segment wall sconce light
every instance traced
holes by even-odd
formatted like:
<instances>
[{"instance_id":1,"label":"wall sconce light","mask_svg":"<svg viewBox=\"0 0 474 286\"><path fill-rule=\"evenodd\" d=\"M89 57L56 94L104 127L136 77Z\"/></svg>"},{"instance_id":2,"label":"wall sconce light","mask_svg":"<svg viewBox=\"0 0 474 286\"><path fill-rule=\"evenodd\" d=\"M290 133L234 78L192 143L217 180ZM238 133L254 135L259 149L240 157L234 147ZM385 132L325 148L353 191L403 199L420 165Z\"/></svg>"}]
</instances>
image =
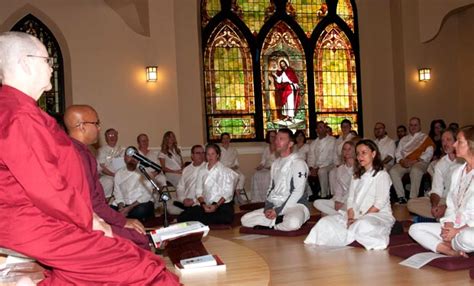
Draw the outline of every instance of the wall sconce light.
<instances>
[{"instance_id":1,"label":"wall sconce light","mask_svg":"<svg viewBox=\"0 0 474 286\"><path fill-rule=\"evenodd\" d=\"M419 70L418 68L419 81L421 82L425 82L431 80L431 68L420 68Z\"/></svg>"},{"instance_id":2,"label":"wall sconce light","mask_svg":"<svg viewBox=\"0 0 474 286\"><path fill-rule=\"evenodd\" d=\"M156 82L157 80L157 66L149 66L147 67L146 68L146 81L149 82Z\"/></svg>"}]
</instances>

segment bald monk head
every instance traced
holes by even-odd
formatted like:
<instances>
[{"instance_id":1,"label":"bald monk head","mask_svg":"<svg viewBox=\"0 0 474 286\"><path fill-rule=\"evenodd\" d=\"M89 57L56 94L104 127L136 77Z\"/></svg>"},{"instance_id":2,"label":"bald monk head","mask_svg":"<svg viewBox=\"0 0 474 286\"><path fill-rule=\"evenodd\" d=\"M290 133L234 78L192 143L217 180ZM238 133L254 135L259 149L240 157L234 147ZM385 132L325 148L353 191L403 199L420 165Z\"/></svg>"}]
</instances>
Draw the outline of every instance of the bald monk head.
<instances>
[{"instance_id":1,"label":"bald monk head","mask_svg":"<svg viewBox=\"0 0 474 286\"><path fill-rule=\"evenodd\" d=\"M64 118L64 122L70 136L84 144L88 145L93 144L97 142L100 130L100 121L97 113L91 106L87 105L73 105L68 107L65 113Z\"/></svg>"}]
</instances>

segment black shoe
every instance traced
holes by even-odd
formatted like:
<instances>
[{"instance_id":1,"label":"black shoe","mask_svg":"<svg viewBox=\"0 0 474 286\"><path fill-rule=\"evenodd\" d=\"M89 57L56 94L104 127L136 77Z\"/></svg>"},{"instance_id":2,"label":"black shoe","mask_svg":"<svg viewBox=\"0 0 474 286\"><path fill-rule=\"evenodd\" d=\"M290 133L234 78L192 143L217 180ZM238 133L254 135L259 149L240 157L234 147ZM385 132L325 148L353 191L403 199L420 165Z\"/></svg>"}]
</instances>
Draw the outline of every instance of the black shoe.
<instances>
[{"instance_id":1,"label":"black shoe","mask_svg":"<svg viewBox=\"0 0 474 286\"><path fill-rule=\"evenodd\" d=\"M279 224L279 223L283 222L283 215L278 215L280 216L277 216L275 223L275 224Z\"/></svg>"},{"instance_id":2,"label":"black shoe","mask_svg":"<svg viewBox=\"0 0 474 286\"><path fill-rule=\"evenodd\" d=\"M398 199L398 204L407 204L407 199L406 201L405 197L401 197L399 198Z\"/></svg>"},{"instance_id":3,"label":"black shoe","mask_svg":"<svg viewBox=\"0 0 474 286\"><path fill-rule=\"evenodd\" d=\"M253 228L253 229L258 230L269 230L274 228L272 227L264 226L260 225L255 225Z\"/></svg>"}]
</instances>

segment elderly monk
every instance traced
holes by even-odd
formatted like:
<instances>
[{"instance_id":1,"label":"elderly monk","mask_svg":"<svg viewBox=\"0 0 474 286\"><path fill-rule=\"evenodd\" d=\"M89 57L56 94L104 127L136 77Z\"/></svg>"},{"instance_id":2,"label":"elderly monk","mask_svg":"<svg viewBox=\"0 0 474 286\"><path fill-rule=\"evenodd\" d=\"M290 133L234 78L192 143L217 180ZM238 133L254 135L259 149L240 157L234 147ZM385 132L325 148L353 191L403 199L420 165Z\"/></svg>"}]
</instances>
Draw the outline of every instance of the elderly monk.
<instances>
[{"instance_id":1,"label":"elderly monk","mask_svg":"<svg viewBox=\"0 0 474 286\"><path fill-rule=\"evenodd\" d=\"M113 234L109 225L92 213L89 186L80 156L69 138L53 119L39 108L36 102L44 92L51 89L52 60L43 44L36 38L24 33L9 32L0 34L0 79L3 84L0 88L0 198L0 247L8 248L24 254L37 260L48 268L41 285L94 285L98 284L121 285L178 285L177 278L167 270L162 260L152 253L139 248L130 241Z\"/></svg>"},{"instance_id":2,"label":"elderly monk","mask_svg":"<svg viewBox=\"0 0 474 286\"><path fill-rule=\"evenodd\" d=\"M110 208L106 201L102 185L99 180L99 175L97 169L97 162L95 158L88 148L88 146L97 142L100 129L100 121L97 113L91 106L85 105L72 105L66 111L64 118L65 124L72 141L82 160L83 166L90 189L90 194L93 211L107 223L111 226L113 233L131 240L141 247L150 250L148 238L146 237L143 225L137 219L126 219L124 215Z\"/></svg>"}]
</instances>

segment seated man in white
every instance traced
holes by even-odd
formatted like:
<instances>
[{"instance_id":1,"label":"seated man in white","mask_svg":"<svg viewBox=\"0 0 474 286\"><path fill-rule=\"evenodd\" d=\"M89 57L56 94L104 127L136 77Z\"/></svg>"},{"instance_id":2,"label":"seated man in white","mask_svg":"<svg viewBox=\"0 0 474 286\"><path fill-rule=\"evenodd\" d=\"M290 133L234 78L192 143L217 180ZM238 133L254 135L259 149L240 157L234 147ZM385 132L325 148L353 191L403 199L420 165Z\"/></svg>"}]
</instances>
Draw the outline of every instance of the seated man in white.
<instances>
[{"instance_id":1,"label":"seated man in white","mask_svg":"<svg viewBox=\"0 0 474 286\"><path fill-rule=\"evenodd\" d=\"M117 144L118 140L118 133L115 129L111 128L105 131L105 137L106 145L100 147L97 154L98 168L100 173L100 177L99 179L103 187L106 199L109 201L113 193L114 181L115 172L123 166L124 148Z\"/></svg>"},{"instance_id":2,"label":"seated man in white","mask_svg":"<svg viewBox=\"0 0 474 286\"><path fill-rule=\"evenodd\" d=\"M142 133L137 136L137 140L138 150L139 153L158 165L159 165L159 162L158 157L159 153L158 151L154 151L149 149L149 139L147 134ZM147 172L154 178L160 188L161 187L166 186L166 178L163 172L158 172L152 168L146 168Z\"/></svg>"},{"instance_id":3,"label":"seated man in white","mask_svg":"<svg viewBox=\"0 0 474 286\"><path fill-rule=\"evenodd\" d=\"M409 200L407 206L408 210L413 213L426 218L439 219L444 216L446 208L446 198L450 188L451 178L454 170L454 166L458 165L455 152L454 145L456 139L452 129L446 129L442 134L441 140L443 149L446 154L441 159L436 162L434 169L434 173L432 181L432 187L428 197L422 197Z\"/></svg>"},{"instance_id":4,"label":"seated man in white","mask_svg":"<svg viewBox=\"0 0 474 286\"><path fill-rule=\"evenodd\" d=\"M308 154L308 164L310 172L310 183L318 178L321 191L320 197L325 198L330 195L329 176L330 170L334 167L335 141L334 137L327 135L327 131L325 123L322 121L318 121L316 127L316 131L318 136L317 139L312 142L310 146L310 150Z\"/></svg>"},{"instance_id":5,"label":"seated man in white","mask_svg":"<svg viewBox=\"0 0 474 286\"><path fill-rule=\"evenodd\" d=\"M130 218L135 218L143 221L150 217L154 217L154 203L152 194L153 190L150 182L137 170L138 162L135 158L125 155L124 159L126 164L126 166L117 171L114 178L114 191L115 203L118 205L117 210L127 217Z\"/></svg>"},{"instance_id":6,"label":"seated man in white","mask_svg":"<svg viewBox=\"0 0 474 286\"><path fill-rule=\"evenodd\" d=\"M440 220L440 223L421 223L413 224L408 231L411 237L424 247L434 252L440 253L452 256L466 256L466 254L474 251L474 210L474 186L473 182L474 178L474 126L470 126L462 128L457 135L457 140L454 145L456 152L456 156L464 159L466 163L456 167L453 173L450 188L447 199L447 206L445 214Z\"/></svg>"},{"instance_id":7,"label":"seated man in white","mask_svg":"<svg viewBox=\"0 0 474 286\"><path fill-rule=\"evenodd\" d=\"M232 223L234 214L233 197L235 185L238 175L231 169L226 167L219 161L221 153L220 148L217 144L211 143L206 146L206 158L207 162L199 169L196 180L196 195L199 205L189 208L182 212L178 218L178 222L191 221L199 221L204 224L228 224Z\"/></svg>"},{"instance_id":8,"label":"seated man in white","mask_svg":"<svg viewBox=\"0 0 474 286\"><path fill-rule=\"evenodd\" d=\"M381 154L382 161L386 170L389 171L394 164L395 160L395 152L396 148L395 141L391 138L387 136L385 124L381 122L377 122L374 127L375 142L377 145Z\"/></svg>"},{"instance_id":9,"label":"seated man in white","mask_svg":"<svg viewBox=\"0 0 474 286\"><path fill-rule=\"evenodd\" d=\"M243 226L247 227L266 228L271 228L282 231L293 231L299 229L309 218L310 214L307 200L304 193L308 172L307 164L302 160L298 154L292 152L292 148L294 143L292 130L287 129L280 129L277 134L276 143L277 151L280 156L272 165L271 170L271 185L268 190L264 208L253 211L244 215L241 220Z\"/></svg>"},{"instance_id":10,"label":"seated man in white","mask_svg":"<svg viewBox=\"0 0 474 286\"><path fill-rule=\"evenodd\" d=\"M242 198L240 198L240 193L244 190L245 180L245 176L239 169L238 152L234 147L230 146L231 138L229 133L225 132L221 134L221 158L220 160L223 165L235 171L239 176L237 181L236 190L236 197L239 202L243 202L245 200Z\"/></svg>"},{"instance_id":11,"label":"seated man in white","mask_svg":"<svg viewBox=\"0 0 474 286\"><path fill-rule=\"evenodd\" d=\"M433 155L434 149L434 144L429 136L421 132L420 118L414 117L409 120L409 134L405 136L401 139L396 151L395 155L397 163L390 169L390 175L396 192L398 197L398 203L402 204L406 204L405 191L402 181L403 174L410 173L410 199L418 197L419 190L423 174L425 173Z\"/></svg>"},{"instance_id":12,"label":"seated man in white","mask_svg":"<svg viewBox=\"0 0 474 286\"><path fill-rule=\"evenodd\" d=\"M263 152L260 164L256 167L256 171L252 178L252 186L251 184L252 193L251 198L252 202L264 202L266 197L266 193L269 187L270 183L270 169L272 164L276 159L276 149L275 145L276 131L274 130L268 130L266 136L266 141L268 145L265 148Z\"/></svg>"},{"instance_id":13,"label":"seated man in white","mask_svg":"<svg viewBox=\"0 0 474 286\"><path fill-rule=\"evenodd\" d=\"M350 183L353 176L353 168L355 161L355 144L353 140L344 143L342 151L343 160L343 164L336 168L335 173L334 180L330 181L331 190L333 191L334 195L331 199L321 199L314 201L314 207L324 214L330 215L337 214L339 210L347 211L347 204L346 204L349 192Z\"/></svg>"},{"instance_id":14,"label":"seated man in white","mask_svg":"<svg viewBox=\"0 0 474 286\"><path fill-rule=\"evenodd\" d=\"M346 212L340 211L338 214L324 217L315 225L305 240L305 244L312 244L332 246L344 246L356 241L362 245L368 250L374 249L375 250L385 249L388 245L390 232L395 220L392 214L389 197L391 182L390 177L384 169L377 146L373 141L365 139L358 142L356 146L357 161L354 170L354 177L351 183L350 188Z\"/></svg>"},{"instance_id":15,"label":"seated man in white","mask_svg":"<svg viewBox=\"0 0 474 286\"><path fill-rule=\"evenodd\" d=\"M169 200L167 205L167 209L170 214L177 215L181 214L184 210L192 207L199 204L196 197L196 185L197 177L199 170L204 164L205 154L203 146L199 145L194 145L191 149L191 157L192 163L185 167L177 187L176 190L176 199Z\"/></svg>"}]
</instances>

